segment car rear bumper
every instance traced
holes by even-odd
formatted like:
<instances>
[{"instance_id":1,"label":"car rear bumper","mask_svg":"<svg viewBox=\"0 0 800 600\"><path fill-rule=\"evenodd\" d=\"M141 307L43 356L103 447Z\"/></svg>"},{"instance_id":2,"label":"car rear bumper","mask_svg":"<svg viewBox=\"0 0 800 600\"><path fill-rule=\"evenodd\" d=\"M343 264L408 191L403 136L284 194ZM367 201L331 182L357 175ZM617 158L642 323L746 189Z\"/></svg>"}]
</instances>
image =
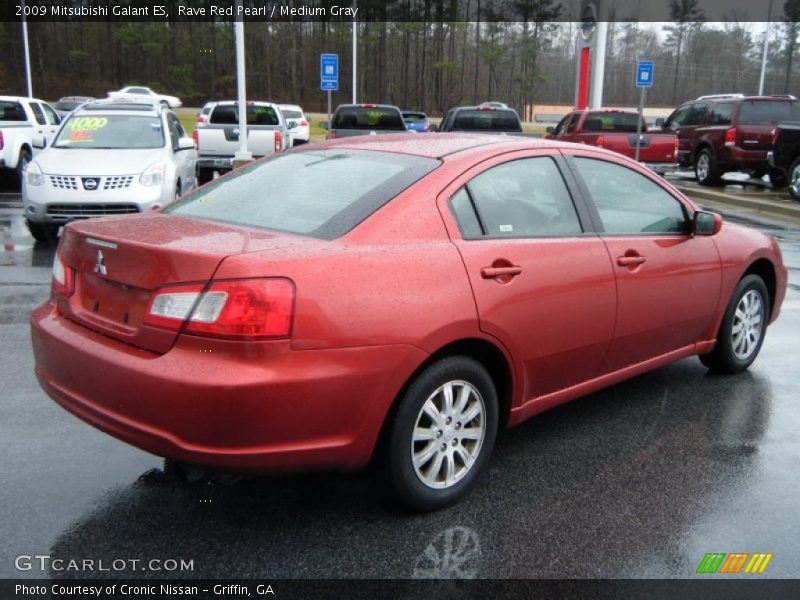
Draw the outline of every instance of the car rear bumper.
<instances>
[{"instance_id":1,"label":"car rear bumper","mask_svg":"<svg viewBox=\"0 0 800 600\"><path fill-rule=\"evenodd\" d=\"M356 470L368 462L384 418L405 377L426 357L421 350L408 346L383 346L305 351L291 351L288 340L246 344L213 341L182 335L170 351L160 356L102 336L59 315L50 301L33 311L31 322L36 374L44 390L63 407L100 430L151 453L208 467L249 471L316 469Z\"/></svg>"},{"instance_id":2,"label":"car rear bumper","mask_svg":"<svg viewBox=\"0 0 800 600\"><path fill-rule=\"evenodd\" d=\"M749 150L739 147L733 146L731 147L725 147L720 158L720 165L725 168L764 168L768 165L767 150Z\"/></svg>"},{"instance_id":3,"label":"car rear bumper","mask_svg":"<svg viewBox=\"0 0 800 600\"><path fill-rule=\"evenodd\" d=\"M233 168L234 164L234 157L219 157L199 156L197 162L197 167L202 168L216 170L229 170Z\"/></svg>"}]
</instances>

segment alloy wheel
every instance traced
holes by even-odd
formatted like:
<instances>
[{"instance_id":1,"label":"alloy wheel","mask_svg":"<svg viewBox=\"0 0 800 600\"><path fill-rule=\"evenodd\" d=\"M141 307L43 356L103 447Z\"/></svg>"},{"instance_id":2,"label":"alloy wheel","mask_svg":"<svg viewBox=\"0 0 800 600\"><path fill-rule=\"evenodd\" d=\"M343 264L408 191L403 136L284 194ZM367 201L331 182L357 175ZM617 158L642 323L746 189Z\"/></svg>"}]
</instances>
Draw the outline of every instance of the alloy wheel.
<instances>
[{"instance_id":1,"label":"alloy wheel","mask_svg":"<svg viewBox=\"0 0 800 600\"><path fill-rule=\"evenodd\" d=\"M736 357L741 360L747 360L756 349L764 328L763 312L763 300L760 294L755 290L750 290L740 298L735 312L731 334L733 351Z\"/></svg>"}]
</instances>

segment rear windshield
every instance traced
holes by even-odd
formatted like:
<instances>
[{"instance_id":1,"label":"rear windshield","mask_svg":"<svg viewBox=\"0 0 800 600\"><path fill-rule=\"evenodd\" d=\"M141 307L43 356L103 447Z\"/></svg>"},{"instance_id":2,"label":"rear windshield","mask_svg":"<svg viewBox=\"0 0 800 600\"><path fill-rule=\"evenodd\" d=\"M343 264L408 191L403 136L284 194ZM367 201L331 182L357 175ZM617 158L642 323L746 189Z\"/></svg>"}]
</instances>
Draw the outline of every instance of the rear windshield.
<instances>
[{"instance_id":1,"label":"rear windshield","mask_svg":"<svg viewBox=\"0 0 800 600\"><path fill-rule=\"evenodd\" d=\"M27 121L27 116L21 104L17 102L7 101L0 101L0 121Z\"/></svg>"},{"instance_id":2,"label":"rear windshield","mask_svg":"<svg viewBox=\"0 0 800 600\"><path fill-rule=\"evenodd\" d=\"M794 101L779 101L771 100L769 101L746 101L742 102L739 118L739 124L744 125L776 125L782 121L800 121L800 102Z\"/></svg>"},{"instance_id":3,"label":"rear windshield","mask_svg":"<svg viewBox=\"0 0 800 600\"><path fill-rule=\"evenodd\" d=\"M286 110L282 109L281 111L286 119L303 119L303 113L299 111L293 110Z\"/></svg>"},{"instance_id":4,"label":"rear windshield","mask_svg":"<svg viewBox=\"0 0 800 600\"><path fill-rule=\"evenodd\" d=\"M376 129L406 131L406 127L400 112L396 109L384 107L345 107L337 110L333 120L333 129Z\"/></svg>"},{"instance_id":5,"label":"rear windshield","mask_svg":"<svg viewBox=\"0 0 800 600\"><path fill-rule=\"evenodd\" d=\"M334 239L346 233L406 188L439 166L439 160L389 153L340 149L289 152L246 166L195 191L164 210L168 213L287 232L325 239Z\"/></svg>"},{"instance_id":6,"label":"rear windshield","mask_svg":"<svg viewBox=\"0 0 800 600\"><path fill-rule=\"evenodd\" d=\"M587 131L603 131L614 132L635 133L637 130L638 115L634 114L618 113L590 113L585 119L582 130ZM641 129L645 129L644 123Z\"/></svg>"},{"instance_id":7,"label":"rear windshield","mask_svg":"<svg viewBox=\"0 0 800 600\"><path fill-rule=\"evenodd\" d=\"M517 114L510 110L486 110L471 109L458 111L453 122L452 129L456 130L477 131L502 131L521 132L522 130Z\"/></svg>"},{"instance_id":8,"label":"rear windshield","mask_svg":"<svg viewBox=\"0 0 800 600\"><path fill-rule=\"evenodd\" d=\"M263 125L274 126L279 125L279 118L275 109L270 106L247 105L247 125ZM239 121L238 112L238 105L222 105L214 108L210 118L210 124L233 125L238 125Z\"/></svg>"},{"instance_id":9,"label":"rear windshield","mask_svg":"<svg viewBox=\"0 0 800 600\"><path fill-rule=\"evenodd\" d=\"M407 112L402 114L403 118L407 121L423 121L428 117L423 113L411 113Z\"/></svg>"},{"instance_id":10,"label":"rear windshield","mask_svg":"<svg viewBox=\"0 0 800 600\"><path fill-rule=\"evenodd\" d=\"M161 119L156 116L123 115L113 114L103 115L81 111L77 114L73 112L60 131L53 145L60 148L103 149L149 149L160 148L165 145Z\"/></svg>"}]
</instances>

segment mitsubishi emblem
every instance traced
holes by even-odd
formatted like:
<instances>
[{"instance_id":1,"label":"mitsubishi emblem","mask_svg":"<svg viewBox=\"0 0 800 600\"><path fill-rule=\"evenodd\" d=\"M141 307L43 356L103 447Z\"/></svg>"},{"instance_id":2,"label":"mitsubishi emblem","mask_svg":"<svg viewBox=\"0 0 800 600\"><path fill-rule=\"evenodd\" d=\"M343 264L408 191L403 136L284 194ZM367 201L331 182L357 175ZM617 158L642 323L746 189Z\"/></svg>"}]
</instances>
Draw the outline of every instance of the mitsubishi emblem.
<instances>
[{"instance_id":1,"label":"mitsubishi emblem","mask_svg":"<svg viewBox=\"0 0 800 600\"><path fill-rule=\"evenodd\" d=\"M107 276L107 269L104 263L104 256L101 250L98 250L96 259L96 263L94 267L94 272L102 276Z\"/></svg>"}]
</instances>

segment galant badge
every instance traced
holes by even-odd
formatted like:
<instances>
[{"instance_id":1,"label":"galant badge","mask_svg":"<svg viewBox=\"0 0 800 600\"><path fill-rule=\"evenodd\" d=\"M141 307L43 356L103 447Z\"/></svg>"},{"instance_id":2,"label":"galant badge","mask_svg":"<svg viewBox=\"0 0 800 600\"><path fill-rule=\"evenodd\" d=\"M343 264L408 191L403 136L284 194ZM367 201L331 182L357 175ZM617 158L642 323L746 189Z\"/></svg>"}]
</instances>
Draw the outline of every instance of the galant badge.
<instances>
[{"instance_id":1,"label":"galant badge","mask_svg":"<svg viewBox=\"0 0 800 600\"><path fill-rule=\"evenodd\" d=\"M107 269L104 263L104 256L101 250L98 250L96 259L96 263L94 267L94 272L102 276L107 276Z\"/></svg>"}]
</instances>

